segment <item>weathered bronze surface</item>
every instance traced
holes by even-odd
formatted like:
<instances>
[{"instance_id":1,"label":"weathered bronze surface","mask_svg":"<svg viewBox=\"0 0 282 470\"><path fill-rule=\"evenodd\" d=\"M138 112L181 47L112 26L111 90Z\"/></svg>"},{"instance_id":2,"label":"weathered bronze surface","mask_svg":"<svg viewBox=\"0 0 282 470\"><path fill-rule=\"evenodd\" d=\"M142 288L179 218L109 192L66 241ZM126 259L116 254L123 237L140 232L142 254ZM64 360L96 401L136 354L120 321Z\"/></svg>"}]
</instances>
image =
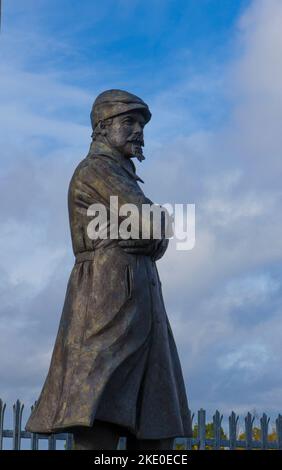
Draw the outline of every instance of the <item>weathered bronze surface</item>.
<instances>
[{"instance_id":1,"label":"weathered bronze surface","mask_svg":"<svg viewBox=\"0 0 282 470\"><path fill-rule=\"evenodd\" d=\"M138 183L142 181L136 174L133 156L143 161L143 128L152 116L148 107L139 97L120 90L111 90L101 94L94 103L91 115L93 130L93 140L87 157L78 165L70 182L68 198L70 226L74 253L76 258L69 280L61 319L48 374L36 406L27 423L26 430L39 433L70 431L77 426L92 427L95 420L122 426L139 439L162 439L192 435L191 420L179 358L164 304L156 261L164 255L168 245L168 239L132 240L90 239L87 234L87 227L90 220L86 210L92 203L103 203L109 208L110 196L119 196L119 206L125 203L135 203L140 210L143 203L152 203L144 194Z\"/></svg>"}]
</instances>

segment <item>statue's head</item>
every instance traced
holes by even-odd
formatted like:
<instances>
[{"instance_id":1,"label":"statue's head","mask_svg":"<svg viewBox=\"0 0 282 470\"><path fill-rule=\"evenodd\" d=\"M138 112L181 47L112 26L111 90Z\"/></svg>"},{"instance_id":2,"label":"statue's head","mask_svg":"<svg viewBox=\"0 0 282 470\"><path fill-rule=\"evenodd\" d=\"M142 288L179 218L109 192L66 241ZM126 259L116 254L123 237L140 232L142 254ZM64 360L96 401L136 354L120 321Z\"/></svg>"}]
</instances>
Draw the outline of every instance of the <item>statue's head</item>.
<instances>
[{"instance_id":1,"label":"statue's head","mask_svg":"<svg viewBox=\"0 0 282 470\"><path fill-rule=\"evenodd\" d=\"M122 153L128 158L133 157L137 157L140 161L144 159L142 148L144 145L144 138L143 131L144 127L151 117L151 114L147 105L143 100L132 94L122 90L107 90L99 95L94 102L90 116L93 130L93 140L99 140L109 145Z\"/></svg>"}]
</instances>

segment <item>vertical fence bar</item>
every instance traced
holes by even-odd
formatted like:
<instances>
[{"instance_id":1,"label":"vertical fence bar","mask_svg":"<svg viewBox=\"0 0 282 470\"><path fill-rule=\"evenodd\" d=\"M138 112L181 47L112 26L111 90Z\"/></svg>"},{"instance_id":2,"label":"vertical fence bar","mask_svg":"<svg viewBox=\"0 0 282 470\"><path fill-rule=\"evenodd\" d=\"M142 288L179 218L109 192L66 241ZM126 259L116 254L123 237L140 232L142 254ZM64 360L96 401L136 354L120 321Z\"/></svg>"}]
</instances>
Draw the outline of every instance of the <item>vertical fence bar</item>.
<instances>
[{"instance_id":1,"label":"vertical fence bar","mask_svg":"<svg viewBox=\"0 0 282 470\"><path fill-rule=\"evenodd\" d=\"M68 434L67 436L66 443L66 450L72 450L73 448L73 436L72 434Z\"/></svg>"},{"instance_id":2,"label":"vertical fence bar","mask_svg":"<svg viewBox=\"0 0 282 470\"><path fill-rule=\"evenodd\" d=\"M282 449L282 415L279 414L277 419L276 420L276 425L277 441L277 445L278 449Z\"/></svg>"},{"instance_id":3,"label":"vertical fence bar","mask_svg":"<svg viewBox=\"0 0 282 470\"><path fill-rule=\"evenodd\" d=\"M20 450L21 438L21 433L22 415L24 407L24 406L18 399L15 404L13 406L13 419L14 417L13 426L13 450Z\"/></svg>"},{"instance_id":4,"label":"vertical fence bar","mask_svg":"<svg viewBox=\"0 0 282 470\"><path fill-rule=\"evenodd\" d=\"M56 438L55 434L51 434L48 438L48 450L56 450Z\"/></svg>"},{"instance_id":5,"label":"vertical fence bar","mask_svg":"<svg viewBox=\"0 0 282 470\"><path fill-rule=\"evenodd\" d=\"M39 447L38 442L39 444L38 434L34 433L33 434L32 432L30 441L31 443L31 450L38 450Z\"/></svg>"},{"instance_id":6,"label":"vertical fence bar","mask_svg":"<svg viewBox=\"0 0 282 470\"><path fill-rule=\"evenodd\" d=\"M236 416L235 412L233 410L229 418L229 446L230 450L234 450L236 449L237 431L239 416Z\"/></svg>"},{"instance_id":7,"label":"vertical fence bar","mask_svg":"<svg viewBox=\"0 0 282 470\"><path fill-rule=\"evenodd\" d=\"M6 405L0 398L0 450L4 449L3 448L3 431L4 421L4 417L6 406Z\"/></svg>"},{"instance_id":8,"label":"vertical fence bar","mask_svg":"<svg viewBox=\"0 0 282 470\"><path fill-rule=\"evenodd\" d=\"M188 450L192 450L192 440L193 439L189 438L187 439L186 440L186 449Z\"/></svg>"},{"instance_id":9,"label":"vertical fence bar","mask_svg":"<svg viewBox=\"0 0 282 470\"><path fill-rule=\"evenodd\" d=\"M31 450L38 450L39 446L39 443L38 434L34 433L31 433ZM37 401L35 401L34 405L31 406L31 411L32 413L37 403Z\"/></svg>"},{"instance_id":10,"label":"vertical fence bar","mask_svg":"<svg viewBox=\"0 0 282 470\"><path fill-rule=\"evenodd\" d=\"M253 419L251 413L248 412L247 416L245 418L245 425L246 443L246 449L251 450L252 448L252 444L253 438L252 433L253 435L253 425L255 418L254 416Z\"/></svg>"},{"instance_id":11,"label":"vertical fence bar","mask_svg":"<svg viewBox=\"0 0 282 470\"><path fill-rule=\"evenodd\" d=\"M264 412L263 415L261 419L260 418L261 430L261 439L262 449L267 449L268 447L268 429L270 420Z\"/></svg>"},{"instance_id":12,"label":"vertical fence bar","mask_svg":"<svg viewBox=\"0 0 282 470\"><path fill-rule=\"evenodd\" d=\"M204 409L200 409L198 412L198 442L199 440L198 449L201 450L205 450L206 442L206 412Z\"/></svg>"},{"instance_id":13,"label":"vertical fence bar","mask_svg":"<svg viewBox=\"0 0 282 470\"><path fill-rule=\"evenodd\" d=\"M220 413L217 409L213 417L213 421L214 441L214 448L215 450L219 450L220 449L221 437L221 426L223 418L223 415L220 415Z\"/></svg>"},{"instance_id":14,"label":"vertical fence bar","mask_svg":"<svg viewBox=\"0 0 282 470\"><path fill-rule=\"evenodd\" d=\"M193 437L186 439L186 446L187 450L192 450L192 441ZM194 412L191 416L191 426L193 430L193 423L195 415Z\"/></svg>"}]
</instances>

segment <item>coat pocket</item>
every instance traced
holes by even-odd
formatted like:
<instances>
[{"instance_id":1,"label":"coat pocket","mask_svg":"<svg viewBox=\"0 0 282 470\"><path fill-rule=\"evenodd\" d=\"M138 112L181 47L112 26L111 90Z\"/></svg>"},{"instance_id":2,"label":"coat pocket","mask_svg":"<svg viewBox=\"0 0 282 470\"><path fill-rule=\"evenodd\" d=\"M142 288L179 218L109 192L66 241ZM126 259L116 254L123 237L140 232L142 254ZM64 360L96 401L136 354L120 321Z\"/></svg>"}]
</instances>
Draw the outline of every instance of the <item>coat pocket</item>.
<instances>
[{"instance_id":1,"label":"coat pocket","mask_svg":"<svg viewBox=\"0 0 282 470\"><path fill-rule=\"evenodd\" d=\"M130 265L126 265L125 268L125 285L127 298L130 299L132 298L133 284L133 275L132 266Z\"/></svg>"}]
</instances>

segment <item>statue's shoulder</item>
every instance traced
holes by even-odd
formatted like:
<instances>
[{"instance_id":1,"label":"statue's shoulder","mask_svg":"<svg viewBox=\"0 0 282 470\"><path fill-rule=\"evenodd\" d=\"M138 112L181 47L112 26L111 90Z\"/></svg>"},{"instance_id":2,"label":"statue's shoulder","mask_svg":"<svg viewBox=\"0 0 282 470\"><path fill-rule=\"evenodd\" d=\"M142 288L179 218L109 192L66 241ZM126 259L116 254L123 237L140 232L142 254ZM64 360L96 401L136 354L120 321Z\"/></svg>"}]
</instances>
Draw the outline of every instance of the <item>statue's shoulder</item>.
<instances>
[{"instance_id":1,"label":"statue's shoulder","mask_svg":"<svg viewBox=\"0 0 282 470\"><path fill-rule=\"evenodd\" d=\"M89 182L94 183L97 178L105 177L112 172L112 164L111 160L106 158L102 155L87 155L76 167L70 181L69 188L71 190L76 188L81 183L85 182Z\"/></svg>"},{"instance_id":2,"label":"statue's shoulder","mask_svg":"<svg viewBox=\"0 0 282 470\"><path fill-rule=\"evenodd\" d=\"M73 176L77 176L85 172L97 169L106 168L112 166L113 166L114 162L113 160L106 156L101 154L89 154L78 164L74 172Z\"/></svg>"},{"instance_id":3,"label":"statue's shoulder","mask_svg":"<svg viewBox=\"0 0 282 470\"><path fill-rule=\"evenodd\" d=\"M93 164L92 159L88 154L83 160L79 162L73 173L70 183L70 185L75 184L73 183L79 179L83 178L84 175L88 173L88 171L92 169L93 168Z\"/></svg>"}]
</instances>

